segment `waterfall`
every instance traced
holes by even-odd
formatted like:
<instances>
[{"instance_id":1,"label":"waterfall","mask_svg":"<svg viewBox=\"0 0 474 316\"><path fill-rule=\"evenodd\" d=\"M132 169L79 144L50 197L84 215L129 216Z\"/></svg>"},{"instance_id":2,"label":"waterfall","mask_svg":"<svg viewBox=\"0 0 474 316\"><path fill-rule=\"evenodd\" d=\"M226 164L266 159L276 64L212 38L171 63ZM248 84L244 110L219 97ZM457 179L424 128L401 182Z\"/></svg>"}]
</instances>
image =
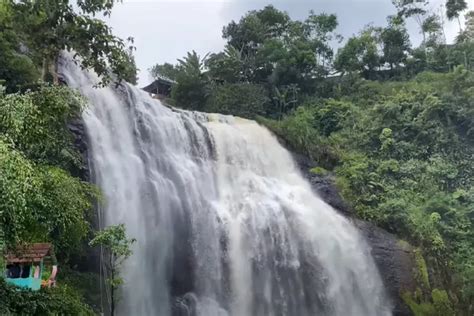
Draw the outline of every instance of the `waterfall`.
<instances>
[{"instance_id":1,"label":"waterfall","mask_svg":"<svg viewBox=\"0 0 474 316\"><path fill-rule=\"evenodd\" d=\"M69 86L78 89L90 103L83 114L89 138L91 162L95 181L103 193L105 201L101 211L105 225L125 223L129 236L137 239L133 247L133 255L126 262L121 272L125 282L121 289L121 298L118 308L120 315L180 315L213 316L282 315L296 316L317 315L370 316L391 315L390 305L385 298L383 285L367 245L356 228L317 196L300 173L291 156L268 130L255 122L235 117L178 110L166 107L137 88L124 84L117 87L92 88L97 79L94 74L83 72L72 63L65 63L61 71Z\"/></svg>"}]
</instances>

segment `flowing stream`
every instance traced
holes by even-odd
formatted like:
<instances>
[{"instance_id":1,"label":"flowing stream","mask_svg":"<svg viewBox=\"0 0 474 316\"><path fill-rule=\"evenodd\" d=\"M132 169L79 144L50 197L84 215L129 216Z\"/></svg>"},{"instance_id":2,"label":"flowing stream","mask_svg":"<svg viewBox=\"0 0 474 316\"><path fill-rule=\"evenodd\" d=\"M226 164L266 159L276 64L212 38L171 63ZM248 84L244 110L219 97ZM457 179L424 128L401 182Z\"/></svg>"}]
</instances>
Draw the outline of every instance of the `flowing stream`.
<instances>
[{"instance_id":1,"label":"flowing stream","mask_svg":"<svg viewBox=\"0 0 474 316\"><path fill-rule=\"evenodd\" d=\"M126 223L128 235L137 239L133 247L133 256L126 261L121 273L125 280L118 308L119 315L253 316L274 315L303 316L310 315L375 316L391 315L390 305L385 297L382 283L368 247L356 228L317 196L300 173L291 156L268 130L252 121L227 116L169 109L137 88L127 85L97 89L92 87L98 77L80 69L70 62L62 66L61 72L70 86L79 90L90 102L83 115L89 138L90 156L95 182L101 188L106 201L101 211L103 225Z\"/></svg>"}]
</instances>

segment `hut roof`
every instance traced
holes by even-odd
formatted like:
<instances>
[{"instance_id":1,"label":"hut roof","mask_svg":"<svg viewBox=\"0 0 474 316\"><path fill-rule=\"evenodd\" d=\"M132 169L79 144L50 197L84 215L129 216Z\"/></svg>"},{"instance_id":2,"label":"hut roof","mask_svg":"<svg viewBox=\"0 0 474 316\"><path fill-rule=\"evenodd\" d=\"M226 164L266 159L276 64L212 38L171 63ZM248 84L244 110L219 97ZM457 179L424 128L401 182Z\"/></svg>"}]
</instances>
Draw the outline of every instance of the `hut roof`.
<instances>
[{"instance_id":1,"label":"hut roof","mask_svg":"<svg viewBox=\"0 0 474 316\"><path fill-rule=\"evenodd\" d=\"M52 247L50 243L33 243L35 244L30 244L23 246L21 246L6 254L6 259L7 263L21 263L40 262L45 256L51 255Z\"/></svg>"},{"instance_id":2,"label":"hut roof","mask_svg":"<svg viewBox=\"0 0 474 316\"><path fill-rule=\"evenodd\" d=\"M176 83L175 81L163 76L160 76L151 83L142 89L147 92L152 93L154 93L157 89L159 84L160 85L170 87L174 85Z\"/></svg>"}]
</instances>

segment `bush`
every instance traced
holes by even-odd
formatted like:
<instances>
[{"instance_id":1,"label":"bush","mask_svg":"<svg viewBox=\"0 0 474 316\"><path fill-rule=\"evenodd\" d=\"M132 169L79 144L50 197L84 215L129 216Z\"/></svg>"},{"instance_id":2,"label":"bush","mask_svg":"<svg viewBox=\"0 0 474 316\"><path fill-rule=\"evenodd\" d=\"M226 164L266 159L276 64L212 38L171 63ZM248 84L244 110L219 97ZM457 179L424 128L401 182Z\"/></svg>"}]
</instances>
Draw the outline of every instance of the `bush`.
<instances>
[{"instance_id":1,"label":"bush","mask_svg":"<svg viewBox=\"0 0 474 316\"><path fill-rule=\"evenodd\" d=\"M365 82L360 93L351 95L350 102L346 99L334 100L330 99L308 102L281 121L261 120L296 150L309 156L315 160L315 164L335 172L336 182L344 198L351 204L359 217L373 222L405 239L420 248L431 268L420 268L420 280L425 291L429 286L428 270L434 275L433 284L441 284L461 300L458 308L467 310L473 306L472 269L474 258L474 235L472 209L474 201L474 171L472 167L474 124L473 90L474 74L459 67L453 72L444 74L425 72L408 82ZM416 307L428 313L432 307L423 305Z\"/></svg>"},{"instance_id":2,"label":"bush","mask_svg":"<svg viewBox=\"0 0 474 316\"><path fill-rule=\"evenodd\" d=\"M253 118L257 115L262 115L269 100L263 87L248 83L238 83L236 84L229 84L217 85L212 89L210 97L207 102L205 108L205 112L213 112L238 116L246 118Z\"/></svg>"},{"instance_id":3,"label":"bush","mask_svg":"<svg viewBox=\"0 0 474 316\"><path fill-rule=\"evenodd\" d=\"M21 94L12 94L0 97L0 134L10 142L28 158L38 163L54 165L69 170L80 168L81 164L81 159L73 146L72 137L67 125L72 119L79 117L84 104L81 98L70 89L63 87L47 87L41 87L38 91Z\"/></svg>"},{"instance_id":4,"label":"bush","mask_svg":"<svg viewBox=\"0 0 474 316\"><path fill-rule=\"evenodd\" d=\"M79 315L84 316L91 315L95 315L91 309L83 301L81 296L72 288L66 285L60 285L51 289L43 289L36 291L19 289L6 283L3 278L0 278L0 314L5 315L69 315Z\"/></svg>"},{"instance_id":5,"label":"bush","mask_svg":"<svg viewBox=\"0 0 474 316\"><path fill-rule=\"evenodd\" d=\"M92 186L70 175L68 171L77 171L81 164L80 158L73 145L72 138L67 126L68 122L77 117L82 109L82 101L70 89L62 87L42 87L37 91L24 94L13 94L0 97L0 223L7 246L13 246L19 242L53 242L59 255L65 255L77 251L89 228L86 218L87 213L92 207L92 202L98 194Z\"/></svg>"}]
</instances>

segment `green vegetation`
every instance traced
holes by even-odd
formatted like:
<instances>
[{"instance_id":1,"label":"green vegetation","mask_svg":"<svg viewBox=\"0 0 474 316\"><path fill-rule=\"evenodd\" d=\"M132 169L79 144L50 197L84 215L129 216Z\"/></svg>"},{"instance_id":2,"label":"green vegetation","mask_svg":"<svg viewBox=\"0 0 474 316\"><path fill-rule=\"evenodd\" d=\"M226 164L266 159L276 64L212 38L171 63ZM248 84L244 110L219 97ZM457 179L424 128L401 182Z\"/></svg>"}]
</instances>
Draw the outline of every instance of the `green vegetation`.
<instances>
[{"instance_id":1,"label":"green vegetation","mask_svg":"<svg viewBox=\"0 0 474 316\"><path fill-rule=\"evenodd\" d=\"M124 79L136 84L136 68L132 53L135 48L112 34L111 29L104 21L93 17L98 14L109 15L116 0L90 0L86 1L58 0L44 0L40 1L28 0L15 1L11 0L0 1L0 47L2 51L0 58L0 78L5 80L7 91L12 92L37 83L36 79L41 78L43 82L58 82L56 71L56 62L62 50L73 51L79 62L84 68L92 68L98 74L102 76L102 84L106 84L115 78L119 80ZM133 45L133 39L129 37L128 41Z\"/></svg>"},{"instance_id":2,"label":"green vegetation","mask_svg":"<svg viewBox=\"0 0 474 316\"><path fill-rule=\"evenodd\" d=\"M79 114L81 101L70 89L44 86L37 91L23 94L0 95L0 197L0 225L2 233L2 248L13 248L18 244L32 242L51 242L54 246L61 266L66 267L72 257L82 252L83 244L89 233L88 215L92 208L92 204L97 195L96 189L70 174L80 170L80 157L73 148L71 135L67 129L66 122ZM38 293L18 291L1 283L3 292L0 296L0 301L5 314L45 314L45 310L53 314L90 314L90 309L81 300L76 288L62 284L56 289Z\"/></svg>"},{"instance_id":3,"label":"green vegetation","mask_svg":"<svg viewBox=\"0 0 474 316\"><path fill-rule=\"evenodd\" d=\"M394 1L398 13L388 18L386 27L369 26L345 41L337 33L338 20L335 15L310 12L304 20L292 20L288 14L270 6L251 12L224 27L223 36L228 43L223 51L203 56L191 52L176 64L155 65L150 72L156 77L163 76L176 81L172 94L173 105L188 109L237 115L256 119L267 126L295 150L305 154L316 162L310 172L322 175L332 173L343 196L359 217L377 224L417 247L415 255L420 288L414 293L406 293L402 296L416 315L474 314L474 171L472 160L474 153L474 12L465 12L468 2L446 0L447 19L456 19L465 14L467 19L453 45L447 44L443 34L443 18L428 9L427 1ZM95 15L110 15L115 0L0 1L0 251L28 242L48 241L54 244L60 267L69 273L56 288L37 292L17 291L0 280L0 314L88 315L98 300L90 290L96 277L74 269L91 236L89 214L99 192L81 179L83 161L76 149L67 125L78 116L83 107L82 99L67 88L58 86L56 64L62 50L75 51L78 62L84 67L93 68L103 79L101 84L121 80L136 81L136 68L133 58L133 46L113 35L110 28ZM109 284L114 291L121 282L117 274L121 262L130 255L131 240L126 238L124 226L117 226L99 233L90 244L108 249ZM415 20L424 39L418 47L412 47L406 25L408 19ZM336 53L332 47L335 42L344 43Z\"/></svg>"},{"instance_id":4,"label":"green vegetation","mask_svg":"<svg viewBox=\"0 0 474 316\"><path fill-rule=\"evenodd\" d=\"M313 173L317 175L323 176L328 174L329 172L325 169L321 167L315 167L310 169L310 172Z\"/></svg>"},{"instance_id":5,"label":"green vegetation","mask_svg":"<svg viewBox=\"0 0 474 316\"><path fill-rule=\"evenodd\" d=\"M115 0L59 1L5 0L0 3L0 264L4 266L3 253L21 244L35 242L52 242L59 264L58 287L50 289L42 289L37 292L16 289L8 285L0 277L0 315L91 315L101 308L97 299L98 278L94 274L81 272L82 258L86 253L91 233L92 206L99 197L98 189L80 179L84 176L84 162L74 145L74 138L67 125L80 118L84 106L82 98L66 87L60 87L56 67L61 50L73 51L82 67L93 68L102 78L101 84L124 79L134 83L136 79L136 69L132 54L134 48L112 35L111 30L102 20L95 18L96 14L110 15Z\"/></svg>"},{"instance_id":6,"label":"green vegetation","mask_svg":"<svg viewBox=\"0 0 474 316\"><path fill-rule=\"evenodd\" d=\"M67 285L60 285L54 288L37 291L24 290L20 291L16 288L10 285L6 284L4 280L0 277L0 315L80 315L82 316L95 315L92 309L83 302L81 297L75 289Z\"/></svg>"},{"instance_id":7,"label":"green vegetation","mask_svg":"<svg viewBox=\"0 0 474 316\"><path fill-rule=\"evenodd\" d=\"M424 288L429 289L430 287L429 275L428 272L425 260L422 255L419 249L415 250L415 258L417 269L417 273L416 273L420 286L421 284Z\"/></svg>"},{"instance_id":8,"label":"green vegetation","mask_svg":"<svg viewBox=\"0 0 474 316\"><path fill-rule=\"evenodd\" d=\"M409 306L411 311L412 311L414 316L430 316L432 315L435 316L437 315L442 316L436 312L435 308L431 302L428 302L424 301L418 302L418 298L413 298L411 294L409 293L403 293L402 297L407 305Z\"/></svg>"},{"instance_id":9,"label":"green vegetation","mask_svg":"<svg viewBox=\"0 0 474 316\"><path fill-rule=\"evenodd\" d=\"M362 81L358 95L352 94L341 97L336 112L340 118L334 121L320 114L331 104L336 104L333 99L307 102L280 122L261 120L296 149L312 157L318 165L335 173L337 184L346 200L351 203L359 217L371 221L420 247L423 254L416 254L421 284L429 288L428 272L423 256L438 279L462 308L471 308L473 299L472 276L474 261L473 203L474 197L472 158L474 147L472 141L474 98L472 88L474 73L458 68L453 72L440 74L422 73L410 81L402 82L379 82Z\"/></svg>"},{"instance_id":10,"label":"green vegetation","mask_svg":"<svg viewBox=\"0 0 474 316\"><path fill-rule=\"evenodd\" d=\"M6 246L12 246L20 242L52 241L59 255L65 257L77 250L88 231L87 213L91 208L96 192L89 184L71 176L68 172L80 170L80 157L73 148L72 137L67 129L66 122L81 112L80 100L69 89L56 87L44 87L35 92L0 96L0 191L2 198L0 202L0 215Z\"/></svg>"},{"instance_id":11,"label":"green vegetation","mask_svg":"<svg viewBox=\"0 0 474 316\"><path fill-rule=\"evenodd\" d=\"M431 293L431 300L427 300L422 297L420 289L419 291L418 289L414 296L409 293L404 293L402 296L407 305L408 305L415 316L452 316L456 315L446 291L434 288Z\"/></svg>"},{"instance_id":12,"label":"green vegetation","mask_svg":"<svg viewBox=\"0 0 474 316\"><path fill-rule=\"evenodd\" d=\"M105 250L107 257L104 264L107 277L106 281L110 288L110 314L115 316L115 307L118 301L117 290L122 283L123 285L123 280L119 275L119 269L122 264L132 253L130 247L136 240L127 238L125 226L124 224L114 226L110 226L101 231L89 242L92 247L100 246Z\"/></svg>"},{"instance_id":13,"label":"green vegetation","mask_svg":"<svg viewBox=\"0 0 474 316\"><path fill-rule=\"evenodd\" d=\"M358 217L372 222L396 234L419 249L415 255L421 292L404 295L416 315L450 315L454 305L457 314L471 315L474 311L474 171L472 161L474 154L474 12L465 13L466 1L446 1L448 19L456 19L465 14L466 20L454 44L447 44L444 37L443 16L429 9L429 1L394 1L397 14L388 17L385 27L369 26L345 41L336 53L330 44L339 39L336 16L311 12L303 21L294 20L272 6L249 12L237 22L233 21L223 28L223 37L228 41L224 51L200 57L192 53L175 65L157 65L152 68L152 76L168 76L176 81L172 95L174 104L182 108L230 114L254 118L269 128L293 149L313 159L315 164L311 172L322 175L332 173L345 200L351 204ZM418 47L412 47L405 22L415 20L423 39ZM435 289L431 294L431 286L444 289Z\"/></svg>"}]
</instances>

